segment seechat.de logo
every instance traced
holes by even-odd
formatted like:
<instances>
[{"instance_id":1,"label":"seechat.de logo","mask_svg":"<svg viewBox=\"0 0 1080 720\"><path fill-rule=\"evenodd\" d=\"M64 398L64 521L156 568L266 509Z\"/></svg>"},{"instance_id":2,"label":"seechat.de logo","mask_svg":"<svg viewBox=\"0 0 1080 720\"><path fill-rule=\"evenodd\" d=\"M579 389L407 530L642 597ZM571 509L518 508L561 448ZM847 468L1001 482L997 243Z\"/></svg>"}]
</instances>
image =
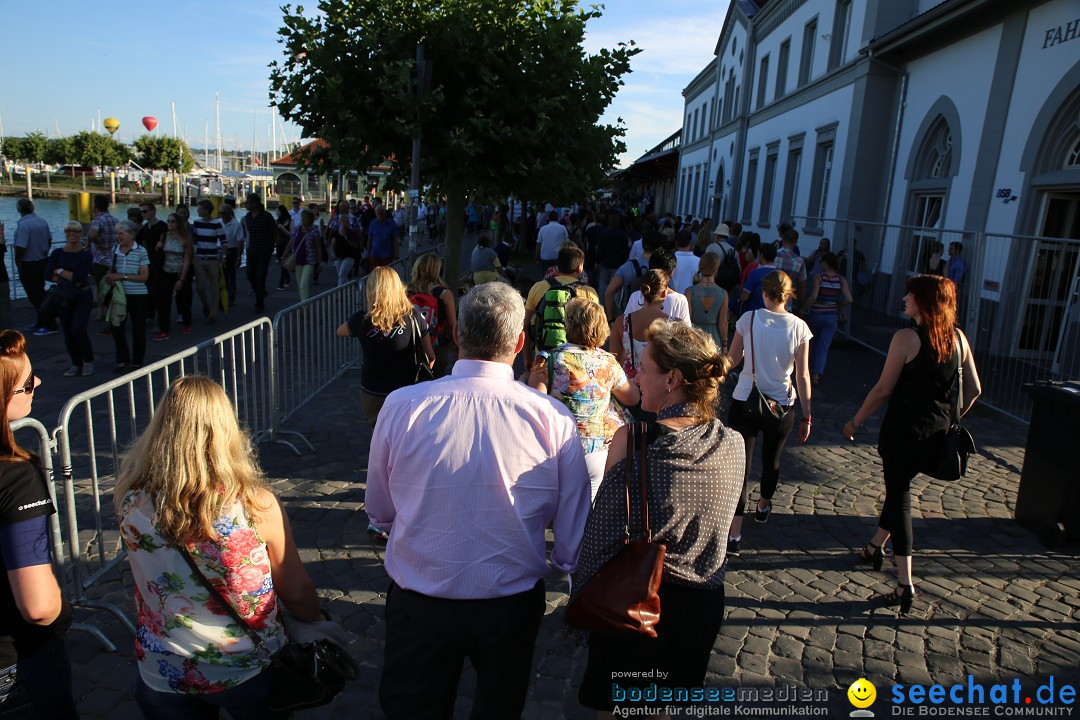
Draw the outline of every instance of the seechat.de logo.
<instances>
[{"instance_id":1,"label":"seechat.de logo","mask_svg":"<svg viewBox=\"0 0 1080 720\"><path fill-rule=\"evenodd\" d=\"M873 704L876 698L876 689L874 685L864 678L860 678L849 687L847 694L849 701L856 709L850 713L850 717L874 717L874 713L867 709Z\"/></svg>"}]
</instances>

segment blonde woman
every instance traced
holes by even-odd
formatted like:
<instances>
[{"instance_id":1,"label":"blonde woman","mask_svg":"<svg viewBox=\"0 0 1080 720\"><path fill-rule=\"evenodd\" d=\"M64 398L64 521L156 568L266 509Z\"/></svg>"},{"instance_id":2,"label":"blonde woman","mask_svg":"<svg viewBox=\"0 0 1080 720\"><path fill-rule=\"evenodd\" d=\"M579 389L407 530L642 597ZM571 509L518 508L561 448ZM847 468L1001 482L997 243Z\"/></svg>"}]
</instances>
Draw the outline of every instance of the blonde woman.
<instances>
[{"instance_id":1,"label":"blonde woman","mask_svg":"<svg viewBox=\"0 0 1080 720\"><path fill-rule=\"evenodd\" d=\"M612 403L612 396L625 406L636 406L640 398L638 387L629 381L617 357L601 348L610 332L603 307L590 299L574 298L565 304L567 342L549 351L540 351L532 366L529 385L562 401L575 415L589 473L592 499L594 498L603 478L608 452L608 444L617 430L625 424L622 411L618 404Z\"/></svg>"},{"instance_id":2,"label":"blonde woman","mask_svg":"<svg viewBox=\"0 0 1080 720\"><path fill-rule=\"evenodd\" d=\"M435 374L437 378L448 375L456 358L455 336L457 323L454 293L447 286L441 275L443 264L442 259L433 252L422 254L415 262L412 269L411 282L406 288L414 305L431 307L427 319L429 323L429 335L436 353Z\"/></svg>"},{"instance_id":3,"label":"blonde woman","mask_svg":"<svg viewBox=\"0 0 1080 720\"><path fill-rule=\"evenodd\" d=\"M315 587L302 565L287 518L277 498L265 486L250 440L238 425L234 409L221 387L204 376L185 376L172 381L147 429L124 456L115 491L115 505L134 580L138 628L136 639L138 675L134 693L145 718L215 717L220 707L238 719L275 717L267 708L270 689L269 659L262 657L245 631L215 602L185 562L185 549L202 573L273 652L285 644L279 600L299 621L314 622L322 619Z\"/></svg>"},{"instance_id":4,"label":"blonde woman","mask_svg":"<svg viewBox=\"0 0 1080 720\"><path fill-rule=\"evenodd\" d=\"M361 396L364 418L373 431L385 398L396 389L414 384L416 379L417 361L416 342L420 342L424 357L429 367L433 367L435 358L428 326L423 316L411 303L404 284L393 269L384 266L375 268L366 279L365 305L369 310L356 313L336 330L339 337L356 337L361 343L363 359L361 371Z\"/></svg>"}]
</instances>

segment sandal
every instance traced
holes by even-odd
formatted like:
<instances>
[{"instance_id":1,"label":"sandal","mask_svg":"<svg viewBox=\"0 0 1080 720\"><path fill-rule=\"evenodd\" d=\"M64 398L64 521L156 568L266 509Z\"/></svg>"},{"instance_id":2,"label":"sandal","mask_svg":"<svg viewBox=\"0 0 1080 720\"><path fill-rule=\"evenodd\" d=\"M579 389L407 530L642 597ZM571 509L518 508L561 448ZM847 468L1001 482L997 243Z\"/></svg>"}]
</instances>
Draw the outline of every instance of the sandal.
<instances>
[{"instance_id":1,"label":"sandal","mask_svg":"<svg viewBox=\"0 0 1080 720\"><path fill-rule=\"evenodd\" d=\"M860 549L859 554L859 562L862 563L872 564L875 571L880 571L884 561L884 552L882 546L869 542L866 546ZM871 547L873 550L868 552Z\"/></svg>"},{"instance_id":2,"label":"sandal","mask_svg":"<svg viewBox=\"0 0 1080 720\"><path fill-rule=\"evenodd\" d=\"M890 607L899 606L899 615L906 615L910 610L912 606L915 594L913 585L898 585L893 591L881 597L885 605Z\"/></svg>"}]
</instances>

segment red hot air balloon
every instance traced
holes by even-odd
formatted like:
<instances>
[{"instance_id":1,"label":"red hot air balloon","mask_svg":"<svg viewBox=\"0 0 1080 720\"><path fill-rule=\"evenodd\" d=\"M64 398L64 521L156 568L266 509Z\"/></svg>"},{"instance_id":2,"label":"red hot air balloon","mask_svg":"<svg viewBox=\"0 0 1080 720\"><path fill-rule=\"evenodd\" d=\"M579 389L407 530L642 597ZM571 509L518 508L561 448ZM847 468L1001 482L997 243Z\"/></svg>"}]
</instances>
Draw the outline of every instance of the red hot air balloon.
<instances>
[{"instance_id":1,"label":"red hot air balloon","mask_svg":"<svg viewBox=\"0 0 1080 720\"><path fill-rule=\"evenodd\" d=\"M152 132L158 124L158 120L154 117L150 116L142 117L142 123L148 132Z\"/></svg>"}]
</instances>

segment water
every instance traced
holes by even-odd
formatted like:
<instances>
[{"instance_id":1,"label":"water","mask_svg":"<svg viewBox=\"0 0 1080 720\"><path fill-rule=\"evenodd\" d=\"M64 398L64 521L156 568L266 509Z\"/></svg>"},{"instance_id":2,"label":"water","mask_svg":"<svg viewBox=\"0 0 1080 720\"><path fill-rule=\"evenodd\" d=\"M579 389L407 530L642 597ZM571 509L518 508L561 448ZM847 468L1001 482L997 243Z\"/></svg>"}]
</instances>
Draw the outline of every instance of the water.
<instances>
[{"instance_id":1,"label":"water","mask_svg":"<svg viewBox=\"0 0 1080 720\"><path fill-rule=\"evenodd\" d=\"M4 258L8 270L12 298L25 298L25 293L18 279L18 274L15 264L14 244L16 227L20 216L16 208L18 197L0 196L0 221L4 226L8 250ZM63 231L64 227L69 220L67 200L34 199L35 213L48 223L53 237L52 248L62 247L65 242ZM120 203L110 207L110 213L119 220L127 219L127 209L136 205L129 203ZM159 204L157 215L158 219L164 221L168 214L168 210ZM237 212L237 218L241 220L247 212L240 207Z\"/></svg>"}]
</instances>

